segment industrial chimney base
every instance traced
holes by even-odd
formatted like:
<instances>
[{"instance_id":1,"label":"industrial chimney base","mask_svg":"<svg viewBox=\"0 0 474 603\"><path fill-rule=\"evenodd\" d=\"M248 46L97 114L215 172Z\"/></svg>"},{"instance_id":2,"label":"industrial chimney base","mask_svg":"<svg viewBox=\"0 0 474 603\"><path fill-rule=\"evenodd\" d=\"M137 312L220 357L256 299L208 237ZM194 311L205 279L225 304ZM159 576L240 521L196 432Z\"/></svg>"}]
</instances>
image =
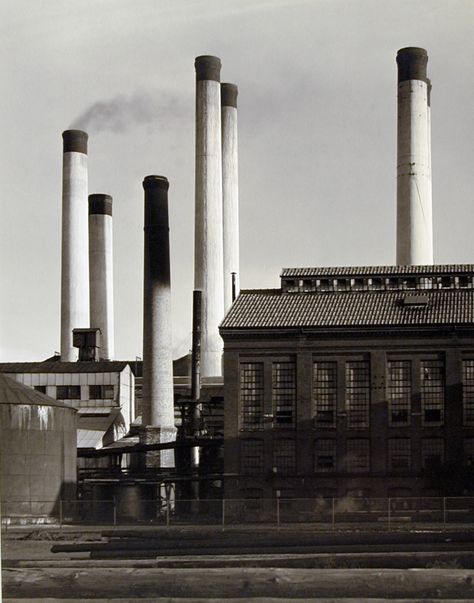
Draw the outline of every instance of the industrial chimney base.
<instances>
[{"instance_id":1,"label":"industrial chimney base","mask_svg":"<svg viewBox=\"0 0 474 603\"><path fill-rule=\"evenodd\" d=\"M141 444L162 444L176 441L177 429L174 427L161 427L145 426L140 429L139 440ZM145 468L175 468L175 460L174 449L167 449L165 450L155 450L149 451L144 454L145 458Z\"/></svg>"}]
</instances>

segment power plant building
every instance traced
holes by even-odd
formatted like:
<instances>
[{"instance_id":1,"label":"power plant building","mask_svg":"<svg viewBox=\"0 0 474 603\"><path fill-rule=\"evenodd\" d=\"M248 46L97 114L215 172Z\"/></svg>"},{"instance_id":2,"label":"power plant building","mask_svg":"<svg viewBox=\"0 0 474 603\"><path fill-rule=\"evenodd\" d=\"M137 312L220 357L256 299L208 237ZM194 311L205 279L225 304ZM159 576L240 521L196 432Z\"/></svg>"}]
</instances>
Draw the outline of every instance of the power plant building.
<instances>
[{"instance_id":1,"label":"power plant building","mask_svg":"<svg viewBox=\"0 0 474 603\"><path fill-rule=\"evenodd\" d=\"M224 341L225 452L225 498L302 498L348 496L384 497L391 496L434 496L462 494L474 488L466 473L474 462L474 265L434 265L426 266L319 268L283 269L280 289L243 290L219 328Z\"/></svg>"}]
</instances>

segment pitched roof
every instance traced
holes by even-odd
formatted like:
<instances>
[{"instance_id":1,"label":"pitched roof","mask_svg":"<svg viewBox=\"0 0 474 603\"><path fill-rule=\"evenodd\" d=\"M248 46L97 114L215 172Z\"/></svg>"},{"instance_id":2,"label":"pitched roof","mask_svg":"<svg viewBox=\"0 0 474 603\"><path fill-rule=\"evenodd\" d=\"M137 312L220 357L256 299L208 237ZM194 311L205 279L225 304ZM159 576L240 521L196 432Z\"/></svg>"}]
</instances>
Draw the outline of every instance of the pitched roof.
<instances>
[{"instance_id":1,"label":"pitched roof","mask_svg":"<svg viewBox=\"0 0 474 603\"><path fill-rule=\"evenodd\" d=\"M49 361L41 362L20 362L0 363L0 372L7 373L98 373L121 372L130 363L126 361L101 361L95 362L91 361L71 362Z\"/></svg>"},{"instance_id":2,"label":"pitched roof","mask_svg":"<svg viewBox=\"0 0 474 603\"><path fill-rule=\"evenodd\" d=\"M334 327L364 327L450 325L474 325L474 289L440 290L425 290L422 296L403 291L371 291L286 293L277 288L266 290L242 290L223 321L220 328L224 332L228 329L251 329L311 327L319 328ZM404 303L405 297L409 302L411 297L414 304ZM424 296L424 300L415 299Z\"/></svg>"},{"instance_id":3,"label":"pitched roof","mask_svg":"<svg viewBox=\"0 0 474 603\"><path fill-rule=\"evenodd\" d=\"M449 264L445 265L418 265L396 266L366 266L356 267L352 266L346 267L317 267L295 268L283 268L281 274L281 278L314 277L327 277L331 276L335 277L348 276L365 276L417 275L470 274L474 273L474 264Z\"/></svg>"},{"instance_id":4,"label":"pitched roof","mask_svg":"<svg viewBox=\"0 0 474 603\"><path fill-rule=\"evenodd\" d=\"M66 408L76 413L74 408L61 401L52 398L44 394L24 385L5 375L0 374L0 404L12 404L34 406L52 406Z\"/></svg>"}]
</instances>

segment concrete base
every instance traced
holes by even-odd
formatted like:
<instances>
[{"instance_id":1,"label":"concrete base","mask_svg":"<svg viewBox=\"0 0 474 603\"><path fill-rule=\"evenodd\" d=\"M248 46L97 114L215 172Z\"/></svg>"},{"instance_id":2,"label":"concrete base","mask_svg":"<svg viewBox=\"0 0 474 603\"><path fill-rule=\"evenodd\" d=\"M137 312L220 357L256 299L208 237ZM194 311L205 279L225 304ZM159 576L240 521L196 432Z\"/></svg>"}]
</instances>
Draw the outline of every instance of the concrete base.
<instances>
[{"instance_id":1,"label":"concrete base","mask_svg":"<svg viewBox=\"0 0 474 603\"><path fill-rule=\"evenodd\" d=\"M140 444L153 444L166 443L176 441L177 429L174 427L159 427L145 426L140 431L139 438ZM145 468L175 468L175 457L173 449L162 450L150 451L145 453Z\"/></svg>"}]
</instances>

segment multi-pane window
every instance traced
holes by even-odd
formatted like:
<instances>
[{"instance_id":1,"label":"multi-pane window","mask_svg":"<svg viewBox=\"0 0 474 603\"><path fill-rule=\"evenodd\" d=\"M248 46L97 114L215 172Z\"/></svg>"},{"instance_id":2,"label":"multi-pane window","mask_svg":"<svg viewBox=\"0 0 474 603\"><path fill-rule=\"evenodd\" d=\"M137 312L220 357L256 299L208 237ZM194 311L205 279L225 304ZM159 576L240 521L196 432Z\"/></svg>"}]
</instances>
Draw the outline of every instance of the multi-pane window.
<instances>
[{"instance_id":1,"label":"multi-pane window","mask_svg":"<svg viewBox=\"0 0 474 603\"><path fill-rule=\"evenodd\" d=\"M358 438L356 439L348 439L346 443L346 468L349 473L369 473L370 467L369 440Z\"/></svg>"},{"instance_id":2,"label":"multi-pane window","mask_svg":"<svg viewBox=\"0 0 474 603\"><path fill-rule=\"evenodd\" d=\"M41 393L46 394L46 386L44 385L36 385L35 387L34 385L34 390L35 390Z\"/></svg>"},{"instance_id":3,"label":"multi-pane window","mask_svg":"<svg viewBox=\"0 0 474 603\"><path fill-rule=\"evenodd\" d=\"M336 471L336 439L320 439L315 441L314 448L314 468L315 472L332 472Z\"/></svg>"},{"instance_id":4,"label":"multi-pane window","mask_svg":"<svg viewBox=\"0 0 474 603\"><path fill-rule=\"evenodd\" d=\"M405 426L410 424L412 387L411 380L411 362L407 360L388 361L388 371L387 388L389 411L389 424L392 426Z\"/></svg>"},{"instance_id":5,"label":"multi-pane window","mask_svg":"<svg viewBox=\"0 0 474 603\"><path fill-rule=\"evenodd\" d=\"M346 401L347 423L347 428L367 428L369 423L370 386L369 379L369 365L367 361L348 361L346 364Z\"/></svg>"},{"instance_id":6,"label":"multi-pane window","mask_svg":"<svg viewBox=\"0 0 474 603\"><path fill-rule=\"evenodd\" d=\"M390 471L405 471L411 469L411 441L407 438L397 438L395 439L389 439L388 446L388 463Z\"/></svg>"},{"instance_id":7,"label":"multi-pane window","mask_svg":"<svg viewBox=\"0 0 474 603\"><path fill-rule=\"evenodd\" d=\"M313 363L313 397L315 424L319 427L336 427L336 407L337 385L337 362L318 362Z\"/></svg>"},{"instance_id":8,"label":"multi-pane window","mask_svg":"<svg viewBox=\"0 0 474 603\"><path fill-rule=\"evenodd\" d=\"M263 363L242 363L240 366L240 393L241 415L241 428L245 430L258 430L263 429L263 407L264 393L263 370Z\"/></svg>"},{"instance_id":9,"label":"multi-pane window","mask_svg":"<svg viewBox=\"0 0 474 603\"><path fill-rule=\"evenodd\" d=\"M426 426L433 425L441 425L444 420L444 364L442 360L420 360L420 386L422 414L422 424Z\"/></svg>"},{"instance_id":10,"label":"multi-pane window","mask_svg":"<svg viewBox=\"0 0 474 603\"><path fill-rule=\"evenodd\" d=\"M260 439L247 439L241 441L241 469L243 474L251 475L262 474L264 467L264 442Z\"/></svg>"},{"instance_id":11,"label":"multi-pane window","mask_svg":"<svg viewBox=\"0 0 474 603\"><path fill-rule=\"evenodd\" d=\"M295 473L296 467L296 452L295 441L292 439L274 439L273 458L273 463L274 471L278 474L291 474Z\"/></svg>"},{"instance_id":12,"label":"multi-pane window","mask_svg":"<svg viewBox=\"0 0 474 603\"><path fill-rule=\"evenodd\" d=\"M464 438L464 465L467 466L474 467L474 438Z\"/></svg>"},{"instance_id":13,"label":"multi-pane window","mask_svg":"<svg viewBox=\"0 0 474 603\"><path fill-rule=\"evenodd\" d=\"M93 400L96 399L114 399L114 385L89 385L89 399Z\"/></svg>"},{"instance_id":14,"label":"multi-pane window","mask_svg":"<svg viewBox=\"0 0 474 603\"><path fill-rule=\"evenodd\" d=\"M444 461L444 440L440 438L426 438L422 440L422 467L425 469L435 469L440 467Z\"/></svg>"},{"instance_id":15,"label":"multi-pane window","mask_svg":"<svg viewBox=\"0 0 474 603\"><path fill-rule=\"evenodd\" d=\"M294 362L274 362L272 365L272 398L274 414L274 427L291 428L295 426L296 388L296 366Z\"/></svg>"},{"instance_id":16,"label":"multi-pane window","mask_svg":"<svg viewBox=\"0 0 474 603\"><path fill-rule=\"evenodd\" d=\"M56 398L61 400L64 399L81 399L81 389L79 385L67 385L59 386L58 384L56 391Z\"/></svg>"},{"instance_id":17,"label":"multi-pane window","mask_svg":"<svg viewBox=\"0 0 474 603\"><path fill-rule=\"evenodd\" d=\"M462 367L463 404L463 425L474 425L474 360L463 360Z\"/></svg>"}]
</instances>

